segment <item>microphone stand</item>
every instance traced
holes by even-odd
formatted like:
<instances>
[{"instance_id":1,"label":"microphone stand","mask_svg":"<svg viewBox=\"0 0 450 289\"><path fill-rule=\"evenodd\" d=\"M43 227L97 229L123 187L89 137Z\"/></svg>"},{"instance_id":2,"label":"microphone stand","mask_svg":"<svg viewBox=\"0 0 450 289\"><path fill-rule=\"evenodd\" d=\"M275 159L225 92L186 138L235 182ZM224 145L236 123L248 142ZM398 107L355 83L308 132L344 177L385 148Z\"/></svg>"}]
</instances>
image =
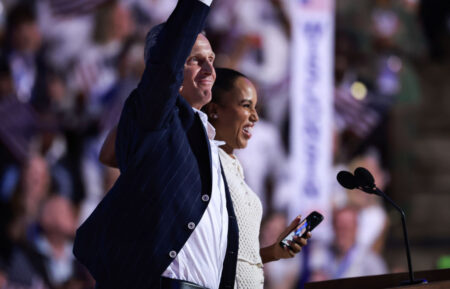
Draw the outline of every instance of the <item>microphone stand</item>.
<instances>
[{"instance_id":1,"label":"microphone stand","mask_svg":"<svg viewBox=\"0 0 450 289\"><path fill-rule=\"evenodd\" d=\"M359 188L367 193L371 194L375 194L383 198L391 204L396 209L400 212L401 216L403 231L405 245L408 265L409 277L409 281L404 281L400 284L403 285L424 284L428 283L426 279L421 279L415 280L413 274L409 242L407 231L405 215L404 211L388 196L374 185L372 186L364 186Z\"/></svg>"}]
</instances>

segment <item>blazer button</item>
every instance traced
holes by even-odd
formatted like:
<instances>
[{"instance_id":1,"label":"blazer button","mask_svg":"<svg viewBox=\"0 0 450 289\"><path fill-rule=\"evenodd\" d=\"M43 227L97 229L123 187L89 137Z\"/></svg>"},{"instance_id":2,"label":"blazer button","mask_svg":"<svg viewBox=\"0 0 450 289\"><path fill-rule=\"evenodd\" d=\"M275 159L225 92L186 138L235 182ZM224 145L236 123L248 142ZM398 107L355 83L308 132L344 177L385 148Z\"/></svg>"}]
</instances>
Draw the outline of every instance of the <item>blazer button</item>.
<instances>
[{"instance_id":1,"label":"blazer button","mask_svg":"<svg viewBox=\"0 0 450 289\"><path fill-rule=\"evenodd\" d=\"M203 195L202 196L202 201L207 202L208 202L210 198L209 197L209 196L205 194Z\"/></svg>"},{"instance_id":2,"label":"blazer button","mask_svg":"<svg viewBox=\"0 0 450 289\"><path fill-rule=\"evenodd\" d=\"M195 223L193 222L189 222L188 224L188 228L191 230L193 230L195 227Z\"/></svg>"},{"instance_id":3,"label":"blazer button","mask_svg":"<svg viewBox=\"0 0 450 289\"><path fill-rule=\"evenodd\" d=\"M177 255L176 251L173 250L169 252L169 255L173 260Z\"/></svg>"}]
</instances>

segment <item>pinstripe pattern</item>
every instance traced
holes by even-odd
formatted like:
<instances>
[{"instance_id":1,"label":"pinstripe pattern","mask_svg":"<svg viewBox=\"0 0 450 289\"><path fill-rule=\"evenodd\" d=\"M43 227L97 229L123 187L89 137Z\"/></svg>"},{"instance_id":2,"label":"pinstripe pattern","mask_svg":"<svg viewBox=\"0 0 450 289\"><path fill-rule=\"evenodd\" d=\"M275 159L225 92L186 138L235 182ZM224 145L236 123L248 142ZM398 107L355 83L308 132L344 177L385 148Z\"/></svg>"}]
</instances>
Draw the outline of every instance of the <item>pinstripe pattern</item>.
<instances>
[{"instance_id":1,"label":"pinstripe pattern","mask_svg":"<svg viewBox=\"0 0 450 289\"><path fill-rule=\"evenodd\" d=\"M192 232L187 225L190 221L198 224L209 203L202 201L202 195L210 195L212 186L211 161L209 144L204 127L199 117L177 92L182 79L182 68L198 34L201 30L209 8L195 0L180 0L161 33L160 39L153 49L141 82L126 101L119 124L116 148L121 175L115 184L85 223L78 229L73 252L81 262L86 265L96 280L98 288L158 288L161 274L173 260L169 255L170 251L180 251ZM227 253L222 274L221 288L232 288L234 283L238 238L238 231L227 187L227 209L230 217L229 224ZM178 35L173 38L166 35Z\"/></svg>"}]
</instances>

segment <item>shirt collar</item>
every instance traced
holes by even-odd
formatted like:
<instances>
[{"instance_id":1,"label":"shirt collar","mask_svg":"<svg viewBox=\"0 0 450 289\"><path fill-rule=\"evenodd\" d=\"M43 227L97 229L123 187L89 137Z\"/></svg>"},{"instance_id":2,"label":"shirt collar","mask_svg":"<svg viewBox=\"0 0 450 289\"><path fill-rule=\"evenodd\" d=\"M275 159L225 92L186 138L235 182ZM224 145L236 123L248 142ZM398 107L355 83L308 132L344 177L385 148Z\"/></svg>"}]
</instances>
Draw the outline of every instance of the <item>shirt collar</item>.
<instances>
[{"instance_id":1,"label":"shirt collar","mask_svg":"<svg viewBox=\"0 0 450 289\"><path fill-rule=\"evenodd\" d=\"M209 140L213 141L217 146L220 146L225 144L225 142L223 141L214 140L216 133L216 131L214 127L209 123L207 115L203 112L195 108L192 108L194 112L198 114L201 120L203 125L205 128L206 129Z\"/></svg>"}]
</instances>

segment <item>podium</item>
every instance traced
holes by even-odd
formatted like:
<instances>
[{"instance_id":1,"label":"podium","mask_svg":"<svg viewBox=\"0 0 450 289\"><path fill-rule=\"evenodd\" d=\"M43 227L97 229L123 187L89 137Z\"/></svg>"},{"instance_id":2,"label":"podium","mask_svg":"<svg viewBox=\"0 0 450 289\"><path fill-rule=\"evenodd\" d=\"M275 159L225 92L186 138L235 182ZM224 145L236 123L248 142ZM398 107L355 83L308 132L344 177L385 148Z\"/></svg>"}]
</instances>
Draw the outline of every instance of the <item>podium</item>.
<instances>
[{"instance_id":1,"label":"podium","mask_svg":"<svg viewBox=\"0 0 450 289\"><path fill-rule=\"evenodd\" d=\"M421 284L401 286L401 282L408 280L409 276L407 272L401 273L378 275L350 278L330 280L318 282L305 283L305 289L368 289L395 288L401 288L414 289L418 288L431 289L445 289L450 288L450 269L443 269L441 270L419 271L414 272L414 279L424 279L428 281L428 284Z\"/></svg>"}]
</instances>

